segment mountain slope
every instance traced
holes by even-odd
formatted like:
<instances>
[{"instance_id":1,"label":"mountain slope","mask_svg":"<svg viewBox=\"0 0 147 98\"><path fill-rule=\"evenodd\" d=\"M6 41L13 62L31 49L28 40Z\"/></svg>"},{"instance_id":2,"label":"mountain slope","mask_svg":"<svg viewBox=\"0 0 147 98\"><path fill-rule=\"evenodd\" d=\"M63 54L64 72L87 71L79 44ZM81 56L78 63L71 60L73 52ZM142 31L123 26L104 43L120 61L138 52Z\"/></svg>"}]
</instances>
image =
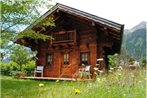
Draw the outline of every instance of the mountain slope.
<instances>
[{"instance_id":1,"label":"mountain slope","mask_svg":"<svg viewBox=\"0 0 147 98\"><path fill-rule=\"evenodd\" d=\"M139 29L143 29L147 27L146 26L147 22L143 21L142 22L135 26L131 29L129 30L132 32L133 32Z\"/></svg>"},{"instance_id":2,"label":"mountain slope","mask_svg":"<svg viewBox=\"0 0 147 98\"><path fill-rule=\"evenodd\" d=\"M134 57L139 60L140 59L146 56L146 22L141 22L140 24L134 27L130 30L129 29L130 33L125 33L124 34L123 41L123 45L126 47L128 54ZM126 31L128 32L128 30Z\"/></svg>"}]
</instances>

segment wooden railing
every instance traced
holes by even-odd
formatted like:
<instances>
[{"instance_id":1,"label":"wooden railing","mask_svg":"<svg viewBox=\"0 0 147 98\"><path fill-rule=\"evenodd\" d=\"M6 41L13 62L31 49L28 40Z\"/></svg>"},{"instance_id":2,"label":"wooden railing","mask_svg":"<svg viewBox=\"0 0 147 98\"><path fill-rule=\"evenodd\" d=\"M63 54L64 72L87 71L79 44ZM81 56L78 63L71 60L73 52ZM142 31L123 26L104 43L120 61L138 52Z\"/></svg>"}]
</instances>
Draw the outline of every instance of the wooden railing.
<instances>
[{"instance_id":1,"label":"wooden railing","mask_svg":"<svg viewBox=\"0 0 147 98\"><path fill-rule=\"evenodd\" d=\"M74 30L70 31L63 31L55 33L52 34L52 35L54 39L52 42L55 43L68 42L75 42L76 40L76 31Z\"/></svg>"}]
</instances>

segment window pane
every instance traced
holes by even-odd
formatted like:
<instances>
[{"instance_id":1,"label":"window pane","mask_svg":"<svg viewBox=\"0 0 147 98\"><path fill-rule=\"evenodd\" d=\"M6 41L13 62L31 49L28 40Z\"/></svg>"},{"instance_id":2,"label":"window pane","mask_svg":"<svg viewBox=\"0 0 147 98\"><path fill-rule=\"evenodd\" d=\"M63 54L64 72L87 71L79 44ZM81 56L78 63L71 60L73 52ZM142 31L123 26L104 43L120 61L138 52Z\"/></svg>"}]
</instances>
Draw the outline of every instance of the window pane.
<instances>
[{"instance_id":1,"label":"window pane","mask_svg":"<svg viewBox=\"0 0 147 98\"><path fill-rule=\"evenodd\" d=\"M64 64L69 64L69 53L65 53L64 56Z\"/></svg>"},{"instance_id":2,"label":"window pane","mask_svg":"<svg viewBox=\"0 0 147 98\"><path fill-rule=\"evenodd\" d=\"M87 66L88 62L88 54L90 53L86 52L82 52L84 53L81 53L81 64L86 64Z\"/></svg>"},{"instance_id":3,"label":"window pane","mask_svg":"<svg viewBox=\"0 0 147 98\"><path fill-rule=\"evenodd\" d=\"M47 65L51 65L53 63L52 60L53 62L52 58L53 60L53 55L52 54L48 54L47 59Z\"/></svg>"}]
</instances>

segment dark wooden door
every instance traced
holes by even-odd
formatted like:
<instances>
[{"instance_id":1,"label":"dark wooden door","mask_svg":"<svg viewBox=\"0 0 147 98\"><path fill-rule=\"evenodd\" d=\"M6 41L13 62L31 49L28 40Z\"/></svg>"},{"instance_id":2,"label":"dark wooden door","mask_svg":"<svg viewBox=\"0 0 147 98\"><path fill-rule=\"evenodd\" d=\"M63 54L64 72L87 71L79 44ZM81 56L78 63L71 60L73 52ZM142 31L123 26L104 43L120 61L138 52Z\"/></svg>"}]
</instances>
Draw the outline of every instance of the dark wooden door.
<instances>
[{"instance_id":1,"label":"dark wooden door","mask_svg":"<svg viewBox=\"0 0 147 98\"><path fill-rule=\"evenodd\" d=\"M68 52L63 52L65 53L61 53L61 77L71 77L72 73L72 67L70 61L71 63L70 57L70 53Z\"/></svg>"}]
</instances>

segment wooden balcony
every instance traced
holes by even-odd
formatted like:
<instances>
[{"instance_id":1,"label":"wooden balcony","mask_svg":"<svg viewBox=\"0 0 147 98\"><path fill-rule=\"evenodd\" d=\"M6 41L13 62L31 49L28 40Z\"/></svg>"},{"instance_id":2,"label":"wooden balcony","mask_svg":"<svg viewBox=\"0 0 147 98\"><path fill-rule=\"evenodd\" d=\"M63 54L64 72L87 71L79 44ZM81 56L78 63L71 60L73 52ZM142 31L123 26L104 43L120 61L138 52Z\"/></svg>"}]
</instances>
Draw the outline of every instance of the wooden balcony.
<instances>
[{"instance_id":1,"label":"wooden balcony","mask_svg":"<svg viewBox=\"0 0 147 98\"><path fill-rule=\"evenodd\" d=\"M70 31L64 31L53 33L52 35L54 39L52 42L52 44L65 43L76 43L76 31L74 30Z\"/></svg>"}]
</instances>

